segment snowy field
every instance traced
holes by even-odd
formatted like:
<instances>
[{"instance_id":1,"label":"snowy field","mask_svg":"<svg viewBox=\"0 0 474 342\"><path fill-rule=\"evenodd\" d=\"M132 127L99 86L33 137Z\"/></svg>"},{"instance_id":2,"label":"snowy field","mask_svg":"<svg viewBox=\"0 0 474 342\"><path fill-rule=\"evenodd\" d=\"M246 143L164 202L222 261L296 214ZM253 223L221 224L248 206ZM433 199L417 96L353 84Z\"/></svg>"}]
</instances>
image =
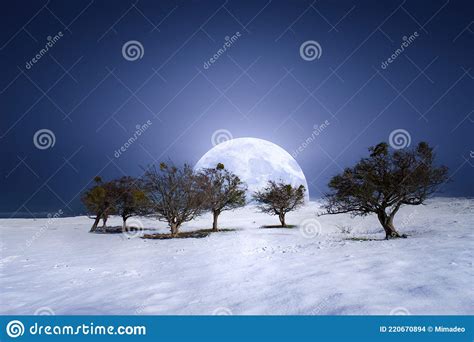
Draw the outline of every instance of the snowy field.
<instances>
[{"instance_id":1,"label":"snowy field","mask_svg":"<svg viewBox=\"0 0 474 342\"><path fill-rule=\"evenodd\" d=\"M0 314L25 314L44 313L67 314L222 314L304 315L420 314L474 314L473 226L474 222L474 200L438 198L430 201L424 206L402 208L395 221L400 231L409 235L408 239L372 241L357 241L350 238L381 239L385 236L374 217L352 219L347 215L325 216L315 219L320 207L317 202L312 202L300 211L288 215L287 222L291 224L303 223L307 229L261 229L262 225L277 224L278 218L257 213L252 206L223 214L220 219L221 226L238 230L218 233L202 239L146 240L121 234L88 234L92 221L86 217L60 218L52 221L47 219L0 219L1 252L0 257ZM183 230L209 228L211 217L207 215L184 226ZM152 232L168 232L164 223L149 219L139 219ZM121 220L113 217L108 224L119 225Z\"/></svg>"}]
</instances>

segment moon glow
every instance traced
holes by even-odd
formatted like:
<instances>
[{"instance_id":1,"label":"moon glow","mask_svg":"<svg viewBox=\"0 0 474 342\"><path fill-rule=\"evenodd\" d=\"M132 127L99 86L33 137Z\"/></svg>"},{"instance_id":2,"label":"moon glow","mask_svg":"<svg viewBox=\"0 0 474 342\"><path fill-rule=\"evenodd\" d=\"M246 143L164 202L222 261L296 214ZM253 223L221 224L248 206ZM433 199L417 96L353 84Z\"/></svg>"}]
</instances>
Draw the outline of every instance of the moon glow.
<instances>
[{"instance_id":1,"label":"moon glow","mask_svg":"<svg viewBox=\"0 0 474 342\"><path fill-rule=\"evenodd\" d=\"M266 185L269 180L277 181L281 180L294 186L304 185L306 190L305 200L309 202L309 194L306 179L301 168L293 157L282 148L275 144L265 140L256 138L235 138L219 144L215 146L205 154L196 164L194 168L196 170L204 168L214 168L219 163L223 163L226 168L239 176L241 180L247 184L248 190L247 198L249 199L254 191L261 190Z\"/></svg>"}]
</instances>

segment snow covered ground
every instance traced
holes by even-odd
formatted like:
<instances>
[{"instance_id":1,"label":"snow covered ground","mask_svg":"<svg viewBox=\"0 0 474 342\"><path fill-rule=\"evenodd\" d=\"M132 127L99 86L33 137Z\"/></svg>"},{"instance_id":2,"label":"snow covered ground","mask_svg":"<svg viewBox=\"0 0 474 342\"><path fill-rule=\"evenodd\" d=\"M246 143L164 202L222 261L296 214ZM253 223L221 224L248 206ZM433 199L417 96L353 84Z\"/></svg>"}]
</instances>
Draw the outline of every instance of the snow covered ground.
<instances>
[{"instance_id":1,"label":"snow covered ground","mask_svg":"<svg viewBox=\"0 0 474 342\"><path fill-rule=\"evenodd\" d=\"M306 229L263 229L259 226L278 223L278 218L257 213L252 207L224 213L220 219L221 226L238 230L219 233L200 239L146 240L121 234L88 234L92 221L86 217L47 219L0 219L0 314L32 314L36 313L81 314L298 314L320 315L331 314L474 314L473 226L474 222L474 200L438 198L423 206L402 208L395 221L400 231L409 234L409 238L387 241L353 241L350 237L383 238L384 234L374 217L352 219L346 215L315 217L320 207L319 202L312 202L300 211L288 215L287 223L302 224ZM184 226L184 230L210 227L211 217L207 215ZM139 219L146 226L160 232L167 232L165 224L152 219ZM110 224L120 224L119 219L112 218Z\"/></svg>"}]
</instances>

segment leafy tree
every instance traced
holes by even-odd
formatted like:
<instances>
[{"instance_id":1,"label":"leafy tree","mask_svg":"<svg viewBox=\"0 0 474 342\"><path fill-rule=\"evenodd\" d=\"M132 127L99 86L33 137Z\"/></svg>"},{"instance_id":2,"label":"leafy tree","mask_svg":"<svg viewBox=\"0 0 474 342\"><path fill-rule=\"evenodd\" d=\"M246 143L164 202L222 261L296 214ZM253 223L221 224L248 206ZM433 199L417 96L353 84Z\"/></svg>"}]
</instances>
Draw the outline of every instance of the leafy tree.
<instances>
[{"instance_id":1,"label":"leafy tree","mask_svg":"<svg viewBox=\"0 0 474 342\"><path fill-rule=\"evenodd\" d=\"M141 181L129 176L125 176L111 182L115 212L117 215L121 216L123 223L123 229L126 229L126 220L132 216L145 215L149 213L150 205L147 197L142 187Z\"/></svg>"},{"instance_id":2,"label":"leafy tree","mask_svg":"<svg viewBox=\"0 0 474 342\"><path fill-rule=\"evenodd\" d=\"M185 222L189 221L202 214L205 210L204 201L204 197L198 183L197 178L191 167L186 164L180 168L165 163L161 163L158 169L154 166L150 167L145 173L144 178L144 187L150 203L152 214L160 220L168 223L172 234L178 234L180 226Z\"/></svg>"},{"instance_id":3,"label":"leafy tree","mask_svg":"<svg viewBox=\"0 0 474 342\"><path fill-rule=\"evenodd\" d=\"M387 143L381 143L369 149L371 155L367 158L362 158L354 167L345 169L342 174L334 176L329 183L330 192L326 194L325 214L350 213L355 216L364 216L372 213L376 214L386 234L386 239L406 236L398 233L394 226L393 220L396 214L403 205L422 205L426 199L436 191L441 184L448 180L448 171L445 166L435 167L433 149L426 142L421 142L417 147L411 150L407 149L390 152Z\"/></svg>"},{"instance_id":4,"label":"leafy tree","mask_svg":"<svg viewBox=\"0 0 474 342\"><path fill-rule=\"evenodd\" d=\"M272 215L278 215L282 227L286 227L285 214L300 207L304 204L304 195L306 190L304 186L302 185L295 187L290 184L286 184L282 182L268 181L267 186L263 189L254 193L253 198L257 203L260 211Z\"/></svg>"},{"instance_id":5,"label":"leafy tree","mask_svg":"<svg viewBox=\"0 0 474 342\"><path fill-rule=\"evenodd\" d=\"M104 226L109 215L115 212L113 195L112 186L110 182L104 183L100 177L95 177L94 179L95 185L84 193L81 200L85 207L88 212L89 216L94 218L94 222L91 228L90 232L94 232L97 231L98 224L101 219L105 220L104 221Z\"/></svg>"},{"instance_id":6,"label":"leafy tree","mask_svg":"<svg viewBox=\"0 0 474 342\"><path fill-rule=\"evenodd\" d=\"M245 200L246 186L240 179L240 178L228 170L226 170L223 164L219 163L215 168L207 168L202 170L199 174L199 183L205 197L205 207L213 213L213 230L218 231L218 218L222 211L228 210L232 210L245 205Z\"/></svg>"}]
</instances>

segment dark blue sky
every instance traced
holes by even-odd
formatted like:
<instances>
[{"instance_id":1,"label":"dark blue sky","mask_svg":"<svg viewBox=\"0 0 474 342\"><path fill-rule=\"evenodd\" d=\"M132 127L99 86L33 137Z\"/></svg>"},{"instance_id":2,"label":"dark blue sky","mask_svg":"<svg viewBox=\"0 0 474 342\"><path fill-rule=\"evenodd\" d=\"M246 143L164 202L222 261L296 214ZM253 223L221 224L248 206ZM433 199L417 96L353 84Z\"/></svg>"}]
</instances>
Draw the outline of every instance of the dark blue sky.
<instances>
[{"instance_id":1,"label":"dark blue sky","mask_svg":"<svg viewBox=\"0 0 474 342\"><path fill-rule=\"evenodd\" d=\"M80 195L96 174L108 179L126 174L139 176L143 165L170 158L177 163L188 162L193 164L212 147L212 136L217 131L233 137L255 137L270 140L293 154L309 137L311 142L295 156L306 176L311 196L319 198L330 177L366 154L368 146L387 140L394 130L402 129L413 145L423 140L435 146L439 162L449 166L453 181L442 188L444 196L474 196L473 92L474 30L473 1L143 1L86 1L18 1L1 3L0 38L1 77L0 82L0 211L4 216L63 210L67 213L81 212ZM307 41L318 41L322 52L319 58L307 62L300 54L300 46ZM54 146L42 149L35 146L33 136L42 128L54 133ZM125 59L121 49L128 41L139 41L142 54L134 62ZM115 154L149 119L151 123L118 158ZM330 123L316 137L312 127L326 122ZM238 32L229 49L218 54L225 43ZM203 65L216 54L220 55L208 68ZM395 52L407 40L403 51ZM49 41L48 51L41 51Z\"/></svg>"}]
</instances>

